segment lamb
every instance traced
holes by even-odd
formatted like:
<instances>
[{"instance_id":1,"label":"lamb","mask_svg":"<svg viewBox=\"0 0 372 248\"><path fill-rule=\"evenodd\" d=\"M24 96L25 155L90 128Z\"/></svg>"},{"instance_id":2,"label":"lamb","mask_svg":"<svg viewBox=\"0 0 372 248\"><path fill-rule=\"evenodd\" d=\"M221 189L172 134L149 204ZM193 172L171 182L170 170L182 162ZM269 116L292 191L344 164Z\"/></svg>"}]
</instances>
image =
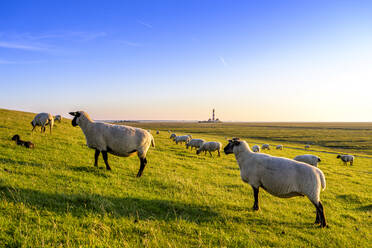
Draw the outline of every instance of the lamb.
<instances>
[{"instance_id":1,"label":"lamb","mask_svg":"<svg viewBox=\"0 0 372 248\"><path fill-rule=\"evenodd\" d=\"M58 121L60 123L62 119L61 115L57 115L54 117L54 121Z\"/></svg>"},{"instance_id":2,"label":"lamb","mask_svg":"<svg viewBox=\"0 0 372 248\"><path fill-rule=\"evenodd\" d=\"M299 155L294 158L294 160L306 163L316 167L318 167L318 162L321 162L321 159L317 156L309 154L304 154L306 155Z\"/></svg>"},{"instance_id":3,"label":"lamb","mask_svg":"<svg viewBox=\"0 0 372 248\"><path fill-rule=\"evenodd\" d=\"M286 198L297 196L307 196L309 200L313 203L316 208L316 218L315 223L323 227L327 225L324 213L324 209L320 199L320 191L325 189L326 185L325 177L322 171L317 168L301 162L285 158L277 157L261 153L255 153L251 151L247 143L236 138L228 142L224 150L225 154L229 154L234 153L239 167L242 180L251 185L254 195L254 201L253 210L259 210L258 197L260 186L269 193L277 197Z\"/></svg>"},{"instance_id":4,"label":"lamb","mask_svg":"<svg viewBox=\"0 0 372 248\"><path fill-rule=\"evenodd\" d=\"M350 162L350 166L354 165L353 164L354 158L354 156L350 155L337 155L337 158L339 158L343 161L346 166L348 162Z\"/></svg>"},{"instance_id":5,"label":"lamb","mask_svg":"<svg viewBox=\"0 0 372 248\"><path fill-rule=\"evenodd\" d=\"M171 138L174 142L174 139L178 136L174 133L173 132L170 136L170 140Z\"/></svg>"},{"instance_id":6,"label":"lamb","mask_svg":"<svg viewBox=\"0 0 372 248\"><path fill-rule=\"evenodd\" d=\"M255 145L252 147L252 151L255 152L260 152L260 147L258 145Z\"/></svg>"},{"instance_id":7,"label":"lamb","mask_svg":"<svg viewBox=\"0 0 372 248\"><path fill-rule=\"evenodd\" d=\"M263 144L261 148L263 150L268 149L266 150L270 150L270 148L269 144Z\"/></svg>"},{"instance_id":8,"label":"lamb","mask_svg":"<svg viewBox=\"0 0 372 248\"><path fill-rule=\"evenodd\" d=\"M12 139L14 141L16 141L16 144L21 146L25 146L24 147L33 149L34 148L34 144L33 143L29 141L25 141L21 140L19 135L17 134L13 136Z\"/></svg>"},{"instance_id":9,"label":"lamb","mask_svg":"<svg viewBox=\"0 0 372 248\"><path fill-rule=\"evenodd\" d=\"M193 146L195 149L199 149L205 141L206 140L200 139L191 139L187 144L186 142L186 147L188 150L188 147L192 147L190 148L192 151Z\"/></svg>"},{"instance_id":10,"label":"lamb","mask_svg":"<svg viewBox=\"0 0 372 248\"><path fill-rule=\"evenodd\" d=\"M100 122L93 121L87 113L83 111L78 111L68 113L73 116L72 125L74 126L80 126L85 136L87 145L90 148L95 149L95 161L94 166L98 167L98 157L101 152L107 169L107 170L111 170L110 165L109 167L107 152L117 156L126 157L136 154L139 158L140 162L140 167L136 177L141 177L144 169L147 163L146 154L151 144L154 148L155 146L154 138L148 131L138 128L121 125L116 125Z\"/></svg>"},{"instance_id":11,"label":"lamb","mask_svg":"<svg viewBox=\"0 0 372 248\"><path fill-rule=\"evenodd\" d=\"M203 143L203 144L196 152L196 154L200 154L203 150L204 151L206 155L207 150L212 157L212 153L210 152L216 151L218 152L218 156L220 157L220 153L221 149L222 146L220 142L216 142L210 141L212 142L207 142Z\"/></svg>"},{"instance_id":12,"label":"lamb","mask_svg":"<svg viewBox=\"0 0 372 248\"><path fill-rule=\"evenodd\" d=\"M191 139L189 135L185 135L181 136L178 136L173 140L177 143L175 144L181 143L183 142L188 143Z\"/></svg>"},{"instance_id":13,"label":"lamb","mask_svg":"<svg viewBox=\"0 0 372 248\"><path fill-rule=\"evenodd\" d=\"M283 150L283 145L277 145L276 148L278 150Z\"/></svg>"},{"instance_id":14,"label":"lamb","mask_svg":"<svg viewBox=\"0 0 372 248\"><path fill-rule=\"evenodd\" d=\"M45 126L49 125L50 127L50 133L52 133L52 128L54 124L54 120L53 116L49 113L38 113L31 122L32 127L33 125L32 133L36 126L41 126L41 132L45 132Z\"/></svg>"}]
</instances>

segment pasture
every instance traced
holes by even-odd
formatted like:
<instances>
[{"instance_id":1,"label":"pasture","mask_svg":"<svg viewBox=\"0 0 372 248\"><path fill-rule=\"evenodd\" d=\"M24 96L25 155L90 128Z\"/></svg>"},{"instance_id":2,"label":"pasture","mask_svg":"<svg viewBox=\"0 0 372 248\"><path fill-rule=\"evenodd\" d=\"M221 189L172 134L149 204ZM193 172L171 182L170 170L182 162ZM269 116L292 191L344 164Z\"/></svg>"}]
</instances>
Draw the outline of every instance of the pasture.
<instances>
[{"instance_id":1,"label":"pasture","mask_svg":"<svg viewBox=\"0 0 372 248\"><path fill-rule=\"evenodd\" d=\"M102 156L99 160L99 169L93 167L94 151L86 147L84 136L80 128L71 126L71 120L64 119L61 123L56 123L52 136L47 132L41 135L39 127L32 135L30 122L35 114L0 109L0 247L271 247L369 247L371 242L372 216L372 125L367 123L319 124L257 124L228 123L223 124L169 123L128 123L131 125L151 129L157 146L148 150L148 164L141 178L135 177L139 167L138 157L122 158L108 155L112 171L105 171ZM326 176L327 186L321 195L329 228L320 229L314 225L315 209L307 198L301 197L286 199L275 198L262 189L259 196L261 209L257 212L252 211L253 195L251 187L241 181L238 166L233 155L210 156L198 155L186 149L184 145L177 145L169 139L168 129L180 134L191 134L195 137L227 144L225 137L239 136L251 145L264 143L285 145L283 151L272 149L264 153L291 158L301 154L310 153L321 157L322 161L319 166ZM345 167L335 154L341 151L357 155L354 165ZM33 150L18 146L10 139L15 134L19 134L23 140L30 140L36 145ZM310 151L303 151L304 143L313 142ZM160 130L160 135L155 134L155 130Z\"/></svg>"}]
</instances>

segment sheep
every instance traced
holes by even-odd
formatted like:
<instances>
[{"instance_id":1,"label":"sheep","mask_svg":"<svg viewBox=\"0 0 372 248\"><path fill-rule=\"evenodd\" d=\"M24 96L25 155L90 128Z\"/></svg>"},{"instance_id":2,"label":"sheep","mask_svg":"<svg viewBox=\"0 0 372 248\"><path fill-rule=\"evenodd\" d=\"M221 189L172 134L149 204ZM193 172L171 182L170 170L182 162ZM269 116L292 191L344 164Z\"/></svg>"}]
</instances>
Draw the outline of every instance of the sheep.
<instances>
[{"instance_id":1,"label":"sheep","mask_svg":"<svg viewBox=\"0 0 372 248\"><path fill-rule=\"evenodd\" d=\"M87 113L82 111L68 113L73 116L72 125L74 126L80 126L86 138L86 143L89 148L95 149L95 161L94 166L98 168L98 157L101 152L107 169L111 171L111 167L109 166L107 152L117 156L126 157L136 154L139 158L140 162L140 167L136 177L141 177L144 169L147 163L146 155L150 146L155 147L154 137L144 129L121 125L117 125L93 121Z\"/></svg>"},{"instance_id":2,"label":"sheep","mask_svg":"<svg viewBox=\"0 0 372 248\"><path fill-rule=\"evenodd\" d=\"M305 145L304 149L305 148L306 149L310 149L310 145Z\"/></svg>"},{"instance_id":3,"label":"sheep","mask_svg":"<svg viewBox=\"0 0 372 248\"><path fill-rule=\"evenodd\" d=\"M34 148L34 144L33 143L29 141L25 141L21 140L19 135L17 134L13 136L12 139L12 140L16 142L17 145L24 146L24 147L33 149Z\"/></svg>"},{"instance_id":4,"label":"sheep","mask_svg":"<svg viewBox=\"0 0 372 248\"><path fill-rule=\"evenodd\" d=\"M252 147L252 151L255 152L260 152L260 147L258 145L255 145Z\"/></svg>"},{"instance_id":5,"label":"sheep","mask_svg":"<svg viewBox=\"0 0 372 248\"><path fill-rule=\"evenodd\" d=\"M270 148L269 144L263 144L261 148L263 150L268 149L266 150L270 150Z\"/></svg>"},{"instance_id":6,"label":"sheep","mask_svg":"<svg viewBox=\"0 0 372 248\"><path fill-rule=\"evenodd\" d=\"M173 132L170 136L170 140L171 138L174 142L174 139L178 136L174 133Z\"/></svg>"},{"instance_id":7,"label":"sheep","mask_svg":"<svg viewBox=\"0 0 372 248\"><path fill-rule=\"evenodd\" d=\"M56 115L54 118L55 123L57 121L60 123L62 119L61 115Z\"/></svg>"},{"instance_id":8,"label":"sheep","mask_svg":"<svg viewBox=\"0 0 372 248\"><path fill-rule=\"evenodd\" d=\"M315 223L323 227L327 225L324 213L324 209L320 199L320 191L325 189L326 185L325 176L321 170L308 164L285 158L277 157L266 154L252 152L246 142L236 138L228 142L224 150L225 154L229 154L234 153L236 159L239 166L242 180L251 185L254 195L254 201L253 210L259 210L258 197L260 186L269 193L277 197L286 198L297 196L307 196L309 200L313 203L316 208L316 218Z\"/></svg>"},{"instance_id":9,"label":"sheep","mask_svg":"<svg viewBox=\"0 0 372 248\"><path fill-rule=\"evenodd\" d=\"M321 162L321 159L317 156L309 154L304 154L306 155L299 155L294 158L294 160L306 163L316 167L318 167L318 162Z\"/></svg>"},{"instance_id":10,"label":"sheep","mask_svg":"<svg viewBox=\"0 0 372 248\"><path fill-rule=\"evenodd\" d=\"M211 157L212 155L212 153L210 152L217 151L218 153L219 158L220 156L220 151L222 146L220 142L216 142L210 141L212 142L207 142L203 143L201 147L196 151L196 154L200 154L203 150L204 151L206 155L207 150L208 151L210 155Z\"/></svg>"},{"instance_id":11,"label":"sheep","mask_svg":"<svg viewBox=\"0 0 372 248\"><path fill-rule=\"evenodd\" d=\"M177 143L175 144L181 143L183 142L188 143L191 139L189 135L185 135L181 136L178 136L173 140Z\"/></svg>"},{"instance_id":12,"label":"sheep","mask_svg":"<svg viewBox=\"0 0 372 248\"><path fill-rule=\"evenodd\" d=\"M339 158L343 161L346 166L348 161L349 163L350 161L350 166L354 165L353 164L354 158L354 156L350 155L337 155L337 158Z\"/></svg>"},{"instance_id":13,"label":"sheep","mask_svg":"<svg viewBox=\"0 0 372 248\"><path fill-rule=\"evenodd\" d=\"M45 126L49 125L50 127L50 133L52 133L52 128L54 124L54 120L53 116L49 113L38 113L31 122L32 127L33 125L32 133L36 126L41 126L41 132L45 132Z\"/></svg>"},{"instance_id":14,"label":"sheep","mask_svg":"<svg viewBox=\"0 0 372 248\"><path fill-rule=\"evenodd\" d=\"M168 129L168 133L171 133L170 129L169 131Z\"/></svg>"},{"instance_id":15,"label":"sheep","mask_svg":"<svg viewBox=\"0 0 372 248\"><path fill-rule=\"evenodd\" d=\"M157 136L159 134L161 133L158 131L156 131Z\"/></svg>"},{"instance_id":16,"label":"sheep","mask_svg":"<svg viewBox=\"0 0 372 248\"><path fill-rule=\"evenodd\" d=\"M192 147L190 148L192 151L193 146L195 149L199 149L205 141L206 140L200 139L191 139L187 144L186 142L186 147L188 150L188 147Z\"/></svg>"},{"instance_id":17,"label":"sheep","mask_svg":"<svg viewBox=\"0 0 372 248\"><path fill-rule=\"evenodd\" d=\"M277 145L276 148L278 150L283 150L283 145Z\"/></svg>"}]
</instances>

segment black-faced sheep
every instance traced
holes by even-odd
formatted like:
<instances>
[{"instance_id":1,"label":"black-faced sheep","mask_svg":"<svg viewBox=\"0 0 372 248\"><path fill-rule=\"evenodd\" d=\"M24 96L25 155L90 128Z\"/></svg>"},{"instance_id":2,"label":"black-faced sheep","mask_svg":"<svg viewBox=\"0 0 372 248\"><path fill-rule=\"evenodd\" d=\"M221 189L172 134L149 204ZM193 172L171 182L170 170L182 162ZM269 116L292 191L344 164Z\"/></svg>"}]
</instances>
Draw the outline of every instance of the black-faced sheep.
<instances>
[{"instance_id":1,"label":"black-faced sheep","mask_svg":"<svg viewBox=\"0 0 372 248\"><path fill-rule=\"evenodd\" d=\"M339 158L343 161L346 166L348 162L350 162L350 166L353 165L354 157L355 156L349 155L337 155L337 158Z\"/></svg>"},{"instance_id":2,"label":"black-faced sheep","mask_svg":"<svg viewBox=\"0 0 372 248\"><path fill-rule=\"evenodd\" d=\"M191 148L199 149L205 141L206 140L200 139L191 139L187 144L186 142L186 147L188 150L189 146L191 151L193 149Z\"/></svg>"},{"instance_id":3,"label":"black-faced sheep","mask_svg":"<svg viewBox=\"0 0 372 248\"><path fill-rule=\"evenodd\" d=\"M33 127L32 131L34 130L36 126L41 126L41 132L45 132L45 126L49 125L50 127L50 133L52 133L52 128L54 124L54 119L52 115L48 113L38 113L31 122L31 124Z\"/></svg>"},{"instance_id":4,"label":"black-faced sheep","mask_svg":"<svg viewBox=\"0 0 372 248\"><path fill-rule=\"evenodd\" d=\"M306 155L299 155L294 158L294 160L306 163L316 167L318 166L318 162L321 162L321 159L317 156L309 154L304 154Z\"/></svg>"},{"instance_id":5,"label":"black-faced sheep","mask_svg":"<svg viewBox=\"0 0 372 248\"><path fill-rule=\"evenodd\" d=\"M216 151L218 152L218 156L220 156L220 151L222 146L220 142L216 142L210 141L212 142L207 142L203 143L201 147L196 151L196 154L199 154L204 151L205 153L208 152L209 152L210 156L212 156L212 153L210 153Z\"/></svg>"},{"instance_id":6,"label":"black-faced sheep","mask_svg":"<svg viewBox=\"0 0 372 248\"><path fill-rule=\"evenodd\" d=\"M34 144L33 143L29 141L25 141L21 140L19 135L17 134L13 136L12 139L12 140L16 142L17 145L23 146L27 148L32 148L30 149L34 148Z\"/></svg>"},{"instance_id":7,"label":"black-faced sheep","mask_svg":"<svg viewBox=\"0 0 372 248\"><path fill-rule=\"evenodd\" d=\"M97 168L99 155L101 152L106 166L107 171L111 169L108 162L107 152L117 156L126 157L137 154L140 160L140 168L136 177L140 177L147 163L146 155L150 145L155 146L153 136L148 132L140 128L136 128L128 126L108 124L109 123L96 122L91 119L88 114L82 111L68 113L73 116L72 125L75 126L79 125L85 136L88 148L95 149L95 162L94 164Z\"/></svg>"}]
</instances>

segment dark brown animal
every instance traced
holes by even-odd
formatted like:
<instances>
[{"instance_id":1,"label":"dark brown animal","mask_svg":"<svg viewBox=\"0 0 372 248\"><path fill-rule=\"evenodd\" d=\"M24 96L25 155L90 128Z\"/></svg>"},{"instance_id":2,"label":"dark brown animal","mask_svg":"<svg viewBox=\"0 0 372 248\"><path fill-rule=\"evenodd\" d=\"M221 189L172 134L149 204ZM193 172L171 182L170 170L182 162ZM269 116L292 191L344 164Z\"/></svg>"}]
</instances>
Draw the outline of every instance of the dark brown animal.
<instances>
[{"instance_id":1,"label":"dark brown animal","mask_svg":"<svg viewBox=\"0 0 372 248\"><path fill-rule=\"evenodd\" d=\"M13 136L12 139L12 140L16 141L16 144L22 146L26 147L27 148L32 148L30 149L34 148L35 145L31 142L29 141L25 141L21 140L19 135L17 134Z\"/></svg>"}]
</instances>

